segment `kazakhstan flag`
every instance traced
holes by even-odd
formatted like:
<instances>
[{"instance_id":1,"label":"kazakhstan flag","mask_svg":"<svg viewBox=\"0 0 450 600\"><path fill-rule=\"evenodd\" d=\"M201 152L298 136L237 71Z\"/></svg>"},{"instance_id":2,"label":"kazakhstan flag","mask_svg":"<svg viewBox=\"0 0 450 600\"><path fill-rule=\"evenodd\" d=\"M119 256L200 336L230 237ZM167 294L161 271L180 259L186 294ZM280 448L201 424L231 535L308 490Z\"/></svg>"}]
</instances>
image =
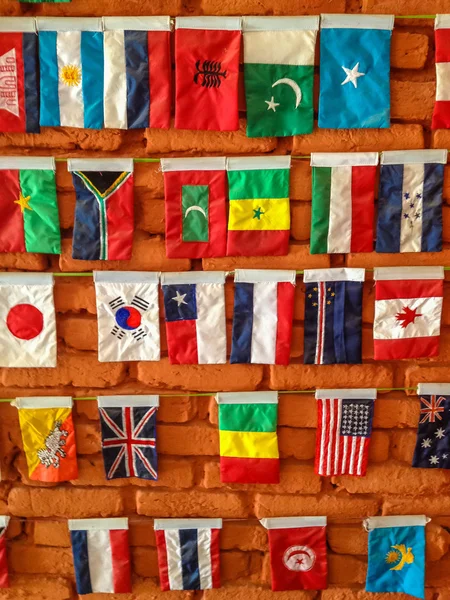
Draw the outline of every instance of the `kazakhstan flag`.
<instances>
[{"instance_id":1,"label":"kazakhstan flag","mask_svg":"<svg viewBox=\"0 0 450 600\"><path fill-rule=\"evenodd\" d=\"M365 521L366 528L369 532L369 557L366 584L366 591L373 592L390 592L405 593L423 599L425 582L425 526L428 520L424 515L412 516L374 517Z\"/></svg>"}]
</instances>

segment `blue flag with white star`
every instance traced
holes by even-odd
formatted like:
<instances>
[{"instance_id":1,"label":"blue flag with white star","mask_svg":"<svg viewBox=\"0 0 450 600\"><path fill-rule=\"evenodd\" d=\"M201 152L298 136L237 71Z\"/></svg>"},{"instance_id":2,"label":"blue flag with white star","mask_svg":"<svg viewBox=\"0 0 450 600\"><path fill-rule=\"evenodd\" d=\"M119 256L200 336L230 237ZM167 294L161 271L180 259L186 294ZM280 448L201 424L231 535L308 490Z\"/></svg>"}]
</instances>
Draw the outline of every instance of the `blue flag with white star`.
<instances>
[{"instance_id":1,"label":"blue flag with white star","mask_svg":"<svg viewBox=\"0 0 450 600\"><path fill-rule=\"evenodd\" d=\"M320 72L319 127L332 129L355 128L388 128L390 124L390 47L394 17L389 15L361 15L322 15L320 43Z\"/></svg>"},{"instance_id":2,"label":"blue flag with white star","mask_svg":"<svg viewBox=\"0 0 450 600\"><path fill-rule=\"evenodd\" d=\"M450 469L450 386L445 384L419 384L420 414L416 444L413 460L413 467L422 468L439 468Z\"/></svg>"}]
</instances>

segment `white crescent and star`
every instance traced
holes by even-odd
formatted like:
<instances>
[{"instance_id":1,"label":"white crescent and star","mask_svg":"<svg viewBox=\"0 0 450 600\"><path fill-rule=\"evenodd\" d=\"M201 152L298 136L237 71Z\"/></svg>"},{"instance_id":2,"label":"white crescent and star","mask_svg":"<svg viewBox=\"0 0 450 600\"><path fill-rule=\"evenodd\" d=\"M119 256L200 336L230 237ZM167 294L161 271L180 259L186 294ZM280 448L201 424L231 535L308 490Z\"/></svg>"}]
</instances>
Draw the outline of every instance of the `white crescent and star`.
<instances>
[{"instance_id":1,"label":"white crescent and star","mask_svg":"<svg viewBox=\"0 0 450 600\"><path fill-rule=\"evenodd\" d=\"M186 218L191 211L196 211L200 212L207 220L207 216L205 210L201 207L197 205L193 205L186 209L184 217Z\"/></svg>"},{"instance_id":2,"label":"white crescent and star","mask_svg":"<svg viewBox=\"0 0 450 600\"><path fill-rule=\"evenodd\" d=\"M272 84L272 88L273 88L279 85L288 85L294 91L295 95L295 109L297 109L302 99L302 93L299 85L293 80L289 78L281 78ZM275 103L273 95L270 101L264 101L268 105L267 110L273 110L273 112L276 112L276 107L281 105L279 103Z\"/></svg>"},{"instance_id":3,"label":"white crescent and star","mask_svg":"<svg viewBox=\"0 0 450 600\"><path fill-rule=\"evenodd\" d=\"M342 67L342 68L347 76L344 81L342 81L341 85L344 85L348 83L352 83L355 89L356 87L357 89L357 79L360 77L365 76L365 73L359 72L359 62L352 68L347 68L343 66Z\"/></svg>"},{"instance_id":4,"label":"white crescent and star","mask_svg":"<svg viewBox=\"0 0 450 600\"><path fill-rule=\"evenodd\" d=\"M304 571L302 572L310 571L314 566L316 559L316 554L309 546L290 546L285 552L283 556L283 562L286 568L292 571Z\"/></svg>"}]
</instances>

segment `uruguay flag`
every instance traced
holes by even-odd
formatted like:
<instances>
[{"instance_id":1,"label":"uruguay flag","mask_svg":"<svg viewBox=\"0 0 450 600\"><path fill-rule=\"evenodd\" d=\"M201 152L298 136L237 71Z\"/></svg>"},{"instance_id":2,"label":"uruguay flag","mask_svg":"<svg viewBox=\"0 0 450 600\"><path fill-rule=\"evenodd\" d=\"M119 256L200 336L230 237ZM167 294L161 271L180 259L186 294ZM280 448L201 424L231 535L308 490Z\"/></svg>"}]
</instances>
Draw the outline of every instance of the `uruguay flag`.
<instances>
[{"instance_id":1,"label":"uruguay flag","mask_svg":"<svg viewBox=\"0 0 450 600\"><path fill-rule=\"evenodd\" d=\"M225 272L209 272L198 271L185 273L161 273L161 280L164 302L167 340L170 364L221 364L226 363L226 328L224 283L225 285Z\"/></svg>"},{"instance_id":2,"label":"uruguay flag","mask_svg":"<svg viewBox=\"0 0 450 600\"><path fill-rule=\"evenodd\" d=\"M104 125L103 102L104 70L102 18L70 17L46 17L38 18L41 92L40 119L40 126L65 126L81 128L101 129Z\"/></svg>"},{"instance_id":3,"label":"uruguay flag","mask_svg":"<svg viewBox=\"0 0 450 600\"><path fill-rule=\"evenodd\" d=\"M131 593L131 576L128 535L128 518L106 518L104 519L85 519L69 520L68 524L70 533L75 571L77 591L80 595L95 593Z\"/></svg>"}]
</instances>

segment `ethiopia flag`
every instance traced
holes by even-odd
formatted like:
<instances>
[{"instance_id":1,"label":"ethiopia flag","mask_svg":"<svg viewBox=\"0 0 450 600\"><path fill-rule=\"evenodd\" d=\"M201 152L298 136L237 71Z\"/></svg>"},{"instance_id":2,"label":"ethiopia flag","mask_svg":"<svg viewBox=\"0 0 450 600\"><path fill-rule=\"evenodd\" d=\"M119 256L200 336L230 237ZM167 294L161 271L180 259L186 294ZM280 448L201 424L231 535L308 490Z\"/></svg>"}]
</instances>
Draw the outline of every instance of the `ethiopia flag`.
<instances>
[{"instance_id":1,"label":"ethiopia flag","mask_svg":"<svg viewBox=\"0 0 450 600\"><path fill-rule=\"evenodd\" d=\"M313 129L314 110L313 104L314 56L319 19L318 15L306 17L245 17L243 21L245 87L247 110L247 137L270 136L287 136L311 133Z\"/></svg>"},{"instance_id":2,"label":"ethiopia flag","mask_svg":"<svg viewBox=\"0 0 450 600\"><path fill-rule=\"evenodd\" d=\"M266 484L279 482L279 456L277 434L278 392L239 392L237 393L218 393L216 397L219 409L220 463L221 479L222 483L262 483Z\"/></svg>"},{"instance_id":3,"label":"ethiopia flag","mask_svg":"<svg viewBox=\"0 0 450 600\"><path fill-rule=\"evenodd\" d=\"M17 398L13 404L18 410L24 451L27 459L29 478L36 481L55 482L72 480L78 478L78 470L76 456L75 436L72 415L72 397L30 397L28 398Z\"/></svg>"},{"instance_id":4,"label":"ethiopia flag","mask_svg":"<svg viewBox=\"0 0 450 600\"><path fill-rule=\"evenodd\" d=\"M0 209L2 216L0 223L0 252L34 252L56 254L61 252L59 219L58 210L55 177L55 162L53 158L37 157L6 157L0 159Z\"/></svg>"},{"instance_id":5,"label":"ethiopia flag","mask_svg":"<svg viewBox=\"0 0 450 600\"><path fill-rule=\"evenodd\" d=\"M241 157L228 159L227 165L230 202L227 247L227 256L278 256L287 254L290 234L290 211L289 194L290 156L271 156L269 157Z\"/></svg>"}]
</instances>

